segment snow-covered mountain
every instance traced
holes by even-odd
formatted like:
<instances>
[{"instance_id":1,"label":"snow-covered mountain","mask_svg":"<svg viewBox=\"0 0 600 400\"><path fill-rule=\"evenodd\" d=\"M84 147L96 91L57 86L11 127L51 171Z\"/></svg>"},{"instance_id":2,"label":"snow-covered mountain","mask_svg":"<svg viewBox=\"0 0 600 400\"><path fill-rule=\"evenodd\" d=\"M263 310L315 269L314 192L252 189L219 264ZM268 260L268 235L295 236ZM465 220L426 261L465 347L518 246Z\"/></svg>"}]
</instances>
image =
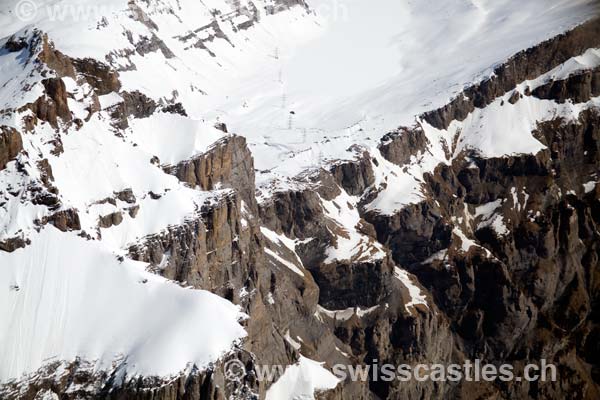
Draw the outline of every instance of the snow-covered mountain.
<instances>
[{"instance_id":1,"label":"snow-covered mountain","mask_svg":"<svg viewBox=\"0 0 600 400\"><path fill-rule=\"evenodd\" d=\"M598 394L598 320L600 113L600 5L594 0L453 0L449 1L277 0L79 0L4 0L0 6L0 317L0 397L9 399L102 398L130 399L311 398L318 394L334 398L561 398L568 395L594 399ZM524 383L342 382L329 371L334 364L456 362L468 358L522 364L546 357L561 368L561 380L530 387ZM264 364L289 365L276 383L254 380L253 369ZM234 359L242 360L247 374L240 380L227 380L222 365Z\"/></svg>"}]
</instances>

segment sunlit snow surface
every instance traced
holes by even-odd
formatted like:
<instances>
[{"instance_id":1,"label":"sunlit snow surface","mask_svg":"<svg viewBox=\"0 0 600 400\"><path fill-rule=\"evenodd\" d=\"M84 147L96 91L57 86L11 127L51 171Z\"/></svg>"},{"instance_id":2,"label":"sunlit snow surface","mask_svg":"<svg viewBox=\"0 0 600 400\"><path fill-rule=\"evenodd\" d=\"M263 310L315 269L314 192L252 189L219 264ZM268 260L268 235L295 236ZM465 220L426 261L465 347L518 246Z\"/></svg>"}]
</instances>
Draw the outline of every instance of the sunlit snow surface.
<instances>
[{"instance_id":1,"label":"sunlit snow surface","mask_svg":"<svg viewBox=\"0 0 600 400\"><path fill-rule=\"evenodd\" d=\"M47 227L34 238L31 246L11 253L0 252L0 314L2 318L0 333L0 382L37 370L44 362L62 360L72 361L78 356L88 361L96 362L96 368L110 369L116 358L126 362L126 370L130 375L168 376L184 370L191 363L203 368L229 350L233 342L245 336L245 331L236 321L243 316L238 308L227 301L209 292L185 289L163 278L145 271L146 264L129 260L119 262L97 242L87 241L72 234L64 234L52 227Z\"/></svg>"},{"instance_id":2,"label":"sunlit snow surface","mask_svg":"<svg viewBox=\"0 0 600 400\"><path fill-rule=\"evenodd\" d=\"M306 400L313 399L314 391L322 391L335 388L340 381L336 376L326 369L320 363L301 356L297 364L288 367L285 371L281 378L268 389L266 396L266 400L282 400L286 399L293 400Z\"/></svg>"},{"instance_id":3,"label":"sunlit snow surface","mask_svg":"<svg viewBox=\"0 0 600 400\"><path fill-rule=\"evenodd\" d=\"M124 89L138 89L156 99L171 98L175 89L191 117L213 121L218 119L228 124L231 131L247 137L255 157L259 184L266 185L278 179L284 180L328 160L351 157L345 150L356 142L372 147L384 133L401 125L412 124L416 115L444 104L467 85L490 75L493 67L515 53L571 28L596 14L599 2L592 0L459 0L419 1L314 0L308 3L312 11L308 13L300 7L261 19L260 23L250 29L234 32L221 24L231 43L218 38L206 45L217 57L177 39L211 21L210 9L217 9L226 14L231 5L219 0L204 2L167 0L157 0L139 5L158 27L157 34L176 56L167 60L160 52L130 58L137 69L121 73ZM64 53L78 57L94 57L102 60L112 50L133 48L122 32L148 36L149 27L128 17L126 0L109 0L101 3L110 13L106 26L98 27L98 20L61 24L48 20L47 8L40 5L34 25L45 31ZM5 11L0 16L0 36L5 36L25 27ZM12 0L2 9L11 11L17 0ZM77 4L94 5L96 1L84 0ZM46 0L43 4L69 3ZM258 1L259 6L269 2Z\"/></svg>"},{"instance_id":4,"label":"sunlit snow surface","mask_svg":"<svg viewBox=\"0 0 600 400\"><path fill-rule=\"evenodd\" d=\"M38 10L27 22L15 18L17 0L4 0L0 6L0 41L13 34L24 35L35 28L45 31L58 50L75 58L93 57L119 68L124 91L138 90L155 100L181 101L190 118L161 114L133 122L120 139L110 132L107 112L96 113L81 130L63 135L64 154L49 156L53 131L47 125L24 137L25 151L50 160L64 208L78 208L83 229L92 234L99 216L125 208L96 202L120 190L131 187L141 208L136 219L125 215L122 225L102 230L102 240L89 241L48 227L35 234L34 219L47 216L48 209L11 200L1 212L0 238L11 237L21 230L30 232L31 246L10 254L0 252L0 314L5 322L0 325L0 379L17 378L40 367L48 358L70 360L80 355L106 369L116 359L126 358L129 373L170 375L179 372L190 363L206 366L246 334L238 323L238 308L209 293L183 289L143 271L144 264L116 261L128 244L182 222L212 195L187 188L148 162L153 155L170 165L203 152L223 134L211 127L217 121L226 123L230 131L247 137L255 159L258 184L264 196L289 184L292 177L330 161L354 157L355 151L346 151L353 143L365 146L377 160L376 186L388 186L366 207L387 214L418 200L421 175L447 159L442 147L461 131L457 150L471 147L488 156L537 151L544 147L528 133L538 120L558 116L574 118L581 109L598 105L599 100L576 106L526 98L514 105L501 105L501 99L443 131L423 126L431 146L426 154L416 155L405 170L384 160L374 149L385 132L415 122L416 115L442 105L468 85L490 75L493 67L515 53L571 28L596 14L597 0L378 0L313 0L308 11L300 7L263 18L248 30L237 30L227 21L220 24L228 40L216 38L205 45L214 55L182 38L214 21L211 9L228 16L234 3L222 0L151 0L137 3L157 27L132 19L127 0L79 1L38 0ZM0 108L18 107L41 96L40 76L16 53L1 52L0 57ZM303 358L270 390L270 396L312 395L312 389L336 386L335 381L319 364ZM343 259L365 244L353 227L358 216L349 203L358 201L343 196L336 200L345 204L342 210L326 207L329 216L340 225L340 246L328 250L329 261ZM175 56L167 58L160 50L141 56L130 41L156 34ZM598 52L591 51L550 73L556 78L599 63ZM88 18L53 20L48 13L61 5L89 6ZM2 187L25 188L13 163L0 174ZM305 393L294 374L307 370L313 378ZM103 110L119 101L119 95L113 94L99 98ZM91 88L74 88L74 81L64 80L76 100ZM414 304L425 302L417 287L408 286ZM266 237L293 250L295 245L268 233ZM73 98L68 103L77 117L84 109ZM272 2L256 0L259 9ZM289 264L290 269L305 273L296 264ZM16 120L1 120L2 124L14 125ZM26 166L33 177L36 168ZM396 275L408 285L408 277ZM481 124L492 128L482 133ZM163 196L154 200L150 192Z\"/></svg>"}]
</instances>

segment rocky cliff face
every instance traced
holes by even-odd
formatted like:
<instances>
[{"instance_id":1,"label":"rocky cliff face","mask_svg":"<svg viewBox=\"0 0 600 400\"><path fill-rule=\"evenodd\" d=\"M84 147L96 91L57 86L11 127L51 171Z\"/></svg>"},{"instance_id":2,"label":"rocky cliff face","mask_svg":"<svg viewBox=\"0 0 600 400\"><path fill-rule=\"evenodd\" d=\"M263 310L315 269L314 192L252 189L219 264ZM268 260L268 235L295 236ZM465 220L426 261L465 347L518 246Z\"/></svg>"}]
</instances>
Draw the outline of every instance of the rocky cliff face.
<instances>
[{"instance_id":1,"label":"rocky cliff face","mask_svg":"<svg viewBox=\"0 0 600 400\"><path fill-rule=\"evenodd\" d=\"M7 163L15 158L22 149L22 140L19 132L13 129L6 127L2 127L0 135L0 169L4 169Z\"/></svg>"},{"instance_id":2,"label":"rocky cliff face","mask_svg":"<svg viewBox=\"0 0 600 400\"><path fill-rule=\"evenodd\" d=\"M234 135L213 144L209 151L193 159L184 161L175 166L166 167L167 172L177 176L179 180L193 187L197 186L203 190L212 190L222 187L230 188L236 190L251 209L256 211L255 184L255 177L254 166L251 153L247 147L245 138Z\"/></svg>"},{"instance_id":3,"label":"rocky cliff face","mask_svg":"<svg viewBox=\"0 0 600 400\"><path fill-rule=\"evenodd\" d=\"M432 231L424 233L430 243L440 242L439 246L424 250L415 243L413 252L408 244L391 244L395 259L408 267L431 292L437 304L451 320L455 332L468 356L498 362L509 357L513 363L524 364L535 359L549 358L558 364L561 376L568 377L561 384L565 390L585 398L595 398L597 389L593 372L583 372L589 362L586 344L594 334L596 322L592 310L596 295L594 282L597 234L594 213L596 184L584 185L598 171L595 144L586 152L584 142L591 143L597 134L598 114L585 112L574 125L552 120L539 126L538 133L549 149L531 157L513 157L500 159L474 160L475 165L461 161L439 168L428 182L436 198L458 196L437 210L437 224L472 233L478 245L470 245L465 253L451 249L458 238L452 231L442 234ZM509 230L501 234L484 223L468 224L470 209L496 202ZM504 390L518 398L528 397L533 389L542 396L555 397L561 389L551 383L534 387L514 385ZM435 261L427 260L440 248L448 248L444 256ZM399 233L403 236L413 234L408 223ZM427 219L421 219L421 224L426 225Z\"/></svg>"},{"instance_id":4,"label":"rocky cliff face","mask_svg":"<svg viewBox=\"0 0 600 400\"><path fill-rule=\"evenodd\" d=\"M495 99L513 89L519 83L533 79L551 70L571 58L582 54L588 49L597 47L600 29L596 21L592 20L564 34L515 55L508 61L495 69L493 77L469 88L447 105L439 109L427 113L422 117L435 128L447 128L453 120L463 121L474 108L482 108L489 104Z\"/></svg>"},{"instance_id":5,"label":"rocky cliff face","mask_svg":"<svg viewBox=\"0 0 600 400\"><path fill-rule=\"evenodd\" d=\"M519 94L507 100L514 105L526 97L576 105L593 101L600 93L597 68L551 80L521 95L519 85L544 75L558 65L600 44L600 22L595 20L515 56L496 70L495 77L465 90L464 94L443 108L425 114L414 128L400 128L384 136L376 149L353 147L355 159L335 161L316 171L308 171L267 198L257 198L254 159L243 136L225 135L199 154L169 165L154 157L146 161L186 190L210 193L184 221L135 239L119 257L145 262L149 270L184 287L207 290L240 306L248 318L241 322L249 335L228 354L204 370L192 366L174 378L127 376L125 360L106 371L97 371L85 361L49 363L32 376L0 386L2 399L79 398L181 400L263 398L271 383L256 380L256 365L294 365L301 356L324 362L327 369L335 364L370 365L375 359L381 364L456 363L477 358L489 363L509 362L518 368L545 358L558 366L559 382L424 382L346 381L318 396L329 399L465 398L598 398L600 394L600 326L598 321L600 238L600 115L596 102L578 111L577 120L555 117L536 124L534 136L545 148L537 153L487 157L472 149L458 150L456 137L442 151L448 158L423 176L420 199L389 214L368 205L393 184L380 181L384 161L402 169L433 150L425 129L428 125L442 130L513 91ZM145 203L166 198L171 189L158 193L123 189L80 210L65 205L45 154L34 166L18 159L25 151L21 135L50 125L52 156L62 154L62 129L83 126L77 120L64 78L76 79L79 85L91 88L86 97L88 117L100 113L100 96L118 92L120 99L104 114L119 139L134 120L146 118L158 112L185 115L183 106L162 104L141 93L122 91L118 70L95 60L71 59L54 49L45 37L39 34L27 46L40 49L39 68L52 70L55 76L42 79L43 95L20 110L28 116L24 131L2 127L0 138L0 169L13 168L26 182L15 196L44 208L34 222L37 230L48 224L91 240L110 236L118 226L151 208ZM227 381L222 364L235 357L244 361L246 375L241 381ZM161 43L145 38L136 50L141 54L158 51L170 54ZM22 236L0 242L1 251L12 251L29 245ZM95 206L102 208L89 231L89 220ZM5 45L23 51L19 44L13 41ZM304 2L283 1L287 7Z\"/></svg>"}]
</instances>

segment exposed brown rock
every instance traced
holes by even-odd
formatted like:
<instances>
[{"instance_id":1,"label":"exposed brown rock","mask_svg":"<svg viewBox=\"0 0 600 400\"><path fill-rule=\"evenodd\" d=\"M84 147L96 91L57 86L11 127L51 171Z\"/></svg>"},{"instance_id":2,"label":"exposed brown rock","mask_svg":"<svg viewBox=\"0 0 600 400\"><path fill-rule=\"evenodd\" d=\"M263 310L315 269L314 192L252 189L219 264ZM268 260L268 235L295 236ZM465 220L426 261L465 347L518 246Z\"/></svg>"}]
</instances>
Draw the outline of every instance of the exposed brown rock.
<instances>
[{"instance_id":1,"label":"exposed brown rock","mask_svg":"<svg viewBox=\"0 0 600 400\"><path fill-rule=\"evenodd\" d=\"M411 156L416 156L420 152L424 152L428 146L428 141L422 128L416 126L412 128L402 127L395 131L387 134L381 139L381 143L378 148L385 159L397 165L403 166L411 162Z\"/></svg>"},{"instance_id":2,"label":"exposed brown rock","mask_svg":"<svg viewBox=\"0 0 600 400\"><path fill-rule=\"evenodd\" d=\"M44 86L46 95L55 102L55 112L57 117L59 117L65 121L71 120L71 114L67 102L67 94L65 85L62 79L51 78L41 81Z\"/></svg>"},{"instance_id":3,"label":"exposed brown rock","mask_svg":"<svg viewBox=\"0 0 600 400\"><path fill-rule=\"evenodd\" d=\"M515 104L521 99L521 95L516 89L507 101L511 104Z\"/></svg>"},{"instance_id":4,"label":"exposed brown rock","mask_svg":"<svg viewBox=\"0 0 600 400\"><path fill-rule=\"evenodd\" d=\"M51 69L55 71L58 77L70 77L74 79L76 76L72 61L70 58L59 51L55 49L54 45L49 40L47 35L43 34L42 36L36 36L33 41L35 42L41 42L41 51L37 58ZM36 46L33 44L32 48Z\"/></svg>"},{"instance_id":5,"label":"exposed brown rock","mask_svg":"<svg viewBox=\"0 0 600 400\"><path fill-rule=\"evenodd\" d=\"M48 160L49 159L43 159L37 163L38 168L40 172L42 183L48 188L52 187L51 181L52 183L54 179L54 178L51 166Z\"/></svg>"},{"instance_id":6,"label":"exposed brown rock","mask_svg":"<svg viewBox=\"0 0 600 400\"><path fill-rule=\"evenodd\" d=\"M71 61L78 73L82 75L85 80L95 89L96 94L100 96L119 91L121 87L118 72L113 70L111 67L97 60L88 58L84 59L75 59Z\"/></svg>"},{"instance_id":7,"label":"exposed brown rock","mask_svg":"<svg viewBox=\"0 0 600 400\"><path fill-rule=\"evenodd\" d=\"M13 237L15 238L10 238L0 241L0 250L7 252L13 252L18 249L26 247L29 243L29 240L24 239L20 237Z\"/></svg>"},{"instance_id":8,"label":"exposed brown rock","mask_svg":"<svg viewBox=\"0 0 600 400\"><path fill-rule=\"evenodd\" d=\"M13 34L7 41L4 46L4 48L10 52L17 52L22 50L28 48L29 45L27 39L22 37L17 38Z\"/></svg>"},{"instance_id":9,"label":"exposed brown rock","mask_svg":"<svg viewBox=\"0 0 600 400\"><path fill-rule=\"evenodd\" d=\"M115 121L114 125L120 129L125 129L129 126L128 121L128 117L141 118L145 118L150 116L157 110L158 106L155 101L139 91L132 92L123 92L119 94L123 97L123 101L111 108L110 111L111 118Z\"/></svg>"},{"instance_id":10,"label":"exposed brown rock","mask_svg":"<svg viewBox=\"0 0 600 400\"><path fill-rule=\"evenodd\" d=\"M369 153L358 149L359 154L356 161L340 162L335 163L331 168L331 172L336 182L351 195L360 195L370 186L375 182L375 180Z\"/></svg>"},{"instance_id":11,"label":"exposed brown rock","mask_svg":"<svg viewBox=\"0 0 600 400\"><path fill-rule=\"evenodd\" d=\"M217 19L214 19L208 24L195 30L184 36L178 36L177 39L187 44L191 42L188 48L192 47L202 49L208 52L213 57L217 56L205 44L212 42L217 38L222 39L226 41L233 46L229 39L222 30Z\"/></svg>"},{"instance_id":12,"label":"exposed brown rock","mask_svg":"<svg viewBox=\"0 0 600 400\"><path fill-rule=\"evenodd\" d=\"M364 218L374 226L378 236L378 241L386 245L392 250L395 259L400 265L407 266L422 261L437 252L448 247L451 236L451 228L444 219L439 209L433 204L424 202L407 206L391 216L382 215L375 212L366 212Z\"/></svg>"},{"instance_id":13,"label":"exposed brown rock","mask_svg":"<svg viewBox=\"0 0 600 400\"><path fill-rule=\"evenodd\" d=\"M600 115L595 111L584 111L576 123L554 120L540 124L534 135L548 148L536 154L483 159L468 151L424 177L424 200L388 216L360 209L359 231L379 241L392 255L378 262L324 261L325 250L334 243L339 229L326 216L320 201L333 199L343 190L357 196L371 196L374 163L368 153L359 150L357 158L302 177L305 188L282 191L264 203L255 204L253 160L243 138L226 137L201 156L165 169L190 185L209 190L222 186L233 189L228 195L207 201L196 216L129 248L130 257L149 263L153 271L183 284L210 290L240 305L251 318L244 323L249 336L235 356L243 359L250 376L239 385L225 382L220 364L167 381L149 377L120 381L120 373L86 372L77 365L71 366L53 383L53 371L38 374L27 387L0 392L2 398L34 399L40 390L52 390L67 399L94 397L121 399L193 400L251 396L250 391L263 397L268 385L254 381L251 372L256 364L292 364L298 353L284 337L298 338L303 355L332 364L373 364L460 363L467 358L498 364L509 361L520 371L525 364L545 358L559 366L559 382L457 382L345 382L318 397L330 399L386 399L567 398L596 399L599 395L598 375L600 327L596 313L600 290L599 258L600 250L600 184L585 192L582 184L597 180L600 169ZM484 83L430 118L441 125L514 89L511 82L544 72L554 64L553 57L564 58L592 39L586 27L516 56L500 69L495 82ZM379 148L385 158L401 166L428 146L422 132L418 129L390 134ZM428 305L407 306L411 293L392 273L395 266L401 266L416 275ZM489 226L480 225L482 217L473 215L476 207L500 200L497 211L509 233L501 234ZM554 98L576 99L594 85L585 80L555 92ZM261 233L261 225L296 240L295 252ZM350 318L332 317L318 305L334 309L358 307ZM141 106L118 112L145 115L145 99L140 96L131 103ZM118 199L135 205L132 191L114 193ZM106 226L112 226L123 214L106 216ZM0 242L1 249L25 245L17 240L8 245ZM69 229L69 218L61 217L58 224ZM288 263L296 265L304 274L293 272ZM126 209L135 215L138 205Z\"/></svg>"},{"instance_id":14,"label":"exposed brown rock","mask_svg":"<svg viewBox=\"0 0 600 400\"><path fill-rule=\"evenodd\" d=\"M546 398L559 398L568 393L575 393L582 398L594 398L599 391L593 377L581 366L591 361L582 344L593 340L597 324L592 309L596 297L597 241L596 192L582 193L583 184L596 174L600 165L598 147L600 115L593 111L584 111L576 123L566 123L560 119L539 125L537 137L550 148L535 155L524 155L490 159L479 159L471 153L467 162L459 158L450 166L439 167L435 174L428 177L428 192L442 205L437 211L438 225L451 227L460 224L459 228L481 246L462 251L455 235L449 236L443 246L422 249L420 241L405 240L416 230L404 222L396 224L397 216L379 218L390 220L387 227L374 222L379 236L388 239L396 261L408 267L431 292L438 307L453 323L453 332L464 345L463 351L473 359L476 355L492 362L509 359L517 366L547 358L557 364L562 378L560 384L549 382L539 383L534 392ZM467 224L466 209L504 198L498 210L508 228L508 234L501 236L489 227L477 227L478 219ZM491 388L514 398L531 398L528 385L513 382L507 387ZM421 231L432 223L421 210L429 207L427 199L412 215ZM428 260L440 248L446 252L444 257ZM389 226L402 228L390 236Z\"/></svg>"},{"instance_id":15,"label":"exposed brown rock","mask_svg":"<svg viewBox=\"0 0 600 400\"><path fill-rule=\"evenodd\" d=\"M54 128L58 128L58 118L61 118L63 122L71 121L72 117L68 106L66 86L61 78L48 78L41 81L45 90L45 94L39 98L33 103L27 105L21 109L30 109L38 119L50 123Z\"/></svg>"},{"instance_id":16,"label":"exposed brown rock","mask_svg":"<svg viewBox=\"0 0 600 400\"><path fill-rule=\"evenodd\" d=\"M125 202L130 204L134 204L136 202L136 198L131 188L128 188L116 193L115 194L117 199L118 199Z\"/></svg>"},{"instance_id":17,"label":"exposed brown rock","mask_svg":"<svg viewBox=\"0 0 600 400\"><path fill-rule=\"evenodd\" d=\"M153 33L149 37L145 36L141 37L138 42L134 42L130 39L135 46L137 53L142 56L159 51L162 53L165 58L169 59L175 57L173 53L164 42Z\"/></svg>"},{"instance_id":18,"label":"exposed brown rock","mask_svg":"<svg viewBox=\"0 0 600 400\"><path fill-rule=\"evenodd\" d=\"M390 286L393 279L393 264L387 258L382 260L363 262L337 262L329 264L322 264L310 270L319 288L319 304L329 309L336 310L354 307L370 308L381 303L391 292Z\"/></svg>"},{"instance_id":19,"label":"exposed brown rock","mask_svg":"<svg viewBox=\"0 0 600 400\"><path fill-rule=\"evenodd\" d=\"M220 123L215 123L214 127L219 130L223 131L224 133L228 133L228 129L226 124L225 123L219 122Z\"/></svg>"},{"instance_id":20,"label":"exposed brown rock","mask_svg":"<svg viewBox=\"0 0 600 400\"><path fill-rule=\"evenodd\" d=\"M127 210L128 214L133 218L137 218L136 217L138 213L140 208L139 205L134 205L136 206L129 207Z\"/></svg>"},{"instance_id":21,"label":"exposed brown rock","mask_svg":"<svg viewBox=\"0 0 600 400\"><path fill-rule=\"evenodd\" d=\"M68 209L57 212L47 218L47 222L51 223L58 229L64 232L72 231L81 230L81 226L78 214L76 210L72 209Z\"/></svg>"},{"instance_id":22,"label":"exposed brown rock","mask_svg":"<svg viewBox=\"0 0 600 400\"><path fill-rule=\"evenodd\" d=\"M123 216L121 212L115 212L108 215L100 217L99 220L99 227L102 228L109 228L113 226L117 226L120 225L123 220Z\"/></svg>"},{"instance_id":23,"label":"exposed brown rock","mask_svg":"<svg viewBox=\"0 0 600 400\"><path fill-rule=\"evenodd\" d=\"M14 128L10 128L5 126L0 126L0 171L6 167L6 164L16 158L16 157L23 147L21 135Z\"/></svg>"},{"instance_id":24,"label":"exposed brown rock","mask_svg":"<svg viewBox=\"0 0 600 400\"><path fill-rule=\"evenodd\" d=\"M446 129L453 120L461 121L476 108L481 108L489 104L495 99L514 89L518 83L534 79L571 58L579 55L589 48L597 48L600 44L600 18L595 18L570 31L555 37L527 50L518 53L505 63L495 69L493 77L468 88L460 95L447 105L436 110L423 114L422 118L431 125L439 129Z\"/></svg>"},{"instance_id":25,"label":"exposed brown rock","mask_svg":"<svg viewBox=\"0 0 600 400\"><path fill-rule=\"evenodd\" d=\"M254 183L255 177L253 157L248 148L244 137L232 135L220 140L211 146L208 151L187 161L182 162L175 166L164 167L167 172L176 176L182 181L193 187L198 186L203 190L211 190L221 187L234 189L240 193L241 197L251 209L256 209L255 188Z\"/></svg>"},{"instance_id":26,"label":"exposed brown rock","mask_svg":"<svg viewBox=\"0 0 600 400\"><path fill-rule=\"evenodd\" d=\"M532 95L538 98L552 100L562 103L570 99L576 103L581 103L589 101L593 97L600 96L600 66L595 69L581 72L570 76L565 80L552 81L533 90Z\"/></svg>"},{"instance_id":27,"label":"exposed brown rock","mask_svg":"<svg viewBox=\"0 0 600 400\"><path fill-rule=\"evenodd\" d=\"M260 217L264 224L272 230L279 232L283 232L288 236L294 238L305 239L313 237L322 237L327 230L322 217L324 213L322 207L318 193L312 190L305 190L303 191L287 191L276 193L266 202L260 205Z\"/></svg>"},{"instance_id":28,"label":"exposed brown rock","mask_svg":"<svg viewBox=\"0 0 600 400\"><path fill-rule=\"evenodd\" d=\"M162 274L170 279L188 283L224 295L227 291L230 280L237 276L237 283L240 287L248 276L240 275L242 266L248 265L251 253L249 247L251 232L244 230L240 222L241 216L239 197L233 195L219 201L215 204L208 204L204 207L202 217L191 221L181 226L171 228L165 233L148 237L143 246L133 246L130 251L134 259L151 263L155 265L162 265ZM163 261L164 254L168 254L167 258ZM238 242L233 241L238 236Z\"/></svg>"},{"instance_id":29,"label":"exposed brown rock","mask_svg":"<svg viewBox=\"0 0 600 400\"><path fill-rule=\"evenodd\" d=\"M182 104L182 103L178 102L177 103L171 104L168 105L162 108L162 111L166 113L177 114L188 117L188 115L185 109Z\"/></svg>"},{"instance_id":30,"label":"exposed brown rock","mask_svg":"<svg viewBox=\"0 0 600 400\"><path fill-rule=\"evenodd\" d=\"M195 366L189 374L182 374L166 381L159 378L122 376L119 367L115 368L111 371L97 371L90 365L78 359L65 365L61 365L57 362L52 362L44 368L37 371L37 379L32 381L26 389L19 388L17 384L11 383L0 389L0 393L3 399L12 400L39 400L43 395L47 396L58 393L66 393L61 398L68 400L74 400L84 398L102 398L118 400L174 400L178 399L197 400L224 400L229 399L228 393L245 393L245 398L250 398L251 389L255 391L250 380L245 380L241 382L227 382L223 375L223 361L200 372ZM246 361L251 366L252 360L247 352L240 351L230 356ZM61 368L63 372L57 380L52 374L57 368ZM106 382L106 386L97 383Z\"/></svg>"}]
</instances>

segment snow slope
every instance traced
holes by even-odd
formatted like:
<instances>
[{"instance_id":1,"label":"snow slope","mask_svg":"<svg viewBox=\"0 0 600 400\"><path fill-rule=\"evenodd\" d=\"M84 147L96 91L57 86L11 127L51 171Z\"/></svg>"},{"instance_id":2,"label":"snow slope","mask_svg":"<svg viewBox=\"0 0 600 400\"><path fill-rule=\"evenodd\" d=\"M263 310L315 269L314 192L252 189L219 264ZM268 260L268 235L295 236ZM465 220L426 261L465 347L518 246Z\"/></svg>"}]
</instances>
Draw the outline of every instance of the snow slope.
<instances>
[{"instance_id":1,"label":"snow slope","mask_svg":"<svg viewBox=\"0 0 600 400\"><path fill-rule=\"evenodd\" d=\"M314 395L315 391L321 391L335 388L340 381L336 376L322 366L322 364L304 357L300 357L298 364L287 367L282 377L277 380L268 390L266 396L266 400L281 400L285 399L294 400L305 400L314 399Z\"/></svg>"},{"instance_id":2,"label":"snow slope","mask_svg":"<svg viewBox=\"0 0 600 400\"><path fill-rule=\"evenodd\" d=\"M226 122L230 131L246 136L255 158L258 184L265 197L277 188L289 186L293 177L327 163L356 156L348 147L356 143L370 150L380 166L375 169L377 189L385 187L367 208L388 214L421 199L420 186L423 174L447 159L443 147L459 136L457 151L471 148L488 157L541 150L542 146L530 133L536 122L559 115L570 119L584 107L598 106L598 99L578 106L526 98L513 105L506 104L509 94L444 131L423 125L431 147L403 169L384 160L375 149L382 135L400 125L412 125L420 113L442 105L467 85L489 76L493 67L514 53L575 26L597 13L597 0L441 0L419 1L313 0L310 11L301 7L262 17L246 30L239 26L249 21L247 2L205 1L151 0L132 6L128 0L80 0L75 6L87 8L86 17L69 15L73 3L62 0L38 0L36 13L26 20L15 18L17 0L5 0L0 7L0 43L12 35L30 37L34 28L45 32L58 50L74 58L94 57L118 69L123 91L140 91L162 105L180 101L190 117L158 113L147 119L130 119L130 128L114 136L107 111L96 113L80 130L60 133L64 152L54 156L50 143L58 133L48 125L37 126L35 134L24 134L26 176L12 163L0 173L0 240L20 234L32 240L26 249L0 255L0 317L5 321L0 328L0 380L14 379L41 366L48 359L73 360L77 355L97 363L98 368L109 368L124 357L129 374L174 375L191 363L206 367L246 334L238 323L239 310L226 301L205 292L184 289L144 271L145 264L117 260L127 246L195 215L199 205L220 194L190 190L149 161L156 155L162 163L173 164L205 151L223 133L213 128L214 122ZM36 221L48 216L48 209L26 202L27 187L41 179L34 164L48 158L63 208L77 209L89 241L48 228L38 231ZM41 76L24 57L24 52L1 52L0 57L0 108L18 108L42 95ZM370 249L373 257L383 257L381 249L357 233L357 200L344 194L333 202L322 202L328 216L340 226L338 246L328 249L328 261L351 259ZM268 392L274 398L301 396L335 384L320 365L303 358ZM70 96L69 106L76 116L85 119L85 106L90 100L90 88L65 79ZM552 72L556 77L599 64L598 52L593 50ZM130 188L140 209L136 218L125 214L132 205L119 200L110 205L102 200ZM413 305L424 303L424 294L398 269L396 275L409 289ZM121 225L97 230L98 219L112 213L124 213ZM0 124L20 127L21 114L0 116ZM99 98L103 110L120 101L116 93ZM297 375L305 371L316 376L304 390ZM268 237L293 251L294 244L267 232ZM153 40L159 44L153 50L140 45ZM67 13L57 20L57 9L66 6ZM272 2L257 0L260 10ZM285 264L302 276L301 267ZM269 249L271 259L280 255Z\"/></svg>"},{"instance_id":3,"label":"snow slope","mask_svg":"<svg viewBox=\"0 0 600 400\"><path fill-rule=\"evenodd\" d=\"M34 238L31 246L11 253L0 252L0 312L3 322L0 326L0 382L35 371L48 360L73 361L76 357L95 362L98 369L112 369L114 362L125 362L125 369L129 375L160 376L175 375L192 363L201 368L216 360L231 348L232 344L247 335L237 320L243 317L238 308L222 298L205 291L185 289L158 276L145 271L146 264L127 260L120 263L98 243L60 232L52 227L46 227Z\"/></svg>"},{"instance_id":4,"label":"snow slope","mask_svg":"<svg viewBox=\"0 0 600 400\"><path fill-rule=\"evenodd\" d=\"M411 125L416 115L444 104L467 85L489 76L495 66L513 54L569 29L595 15L599 8L595 0L462 0L417 2L382 0L376 4L362 0L315 0L310 3L311 13L300 7L263 18L248 30L236 30L228 20L219 24L227 38L215 38L205 44L209 51L195 47L190 40L180 38L214 34L210 29L193 34L214 19L210 10L215 9L226 15L235 9L230 3L214 0L207 2L178 2L174 0L156 0L138 5L157 29L130 18L126 0L109 0L89 18L62 25L48 19L56 12L40 6L32 24L45 31L64 53L76 57L110 58L115 67L136 66L120 72L125 90L139 90L155 99L176 97L194 119L227 122L231 131L247 137L256 159L259 183L267 187L276 180L285 181L292 176L329 160L353 157L345 150L353 143L373 145L382 134L401 125ZM174 55L168 58L160 51L139 55L125 33L136 39L156 34ZM26 28L27 23L15 21L9 14L17 0L9 0L0 15L0 38ZM57 0L45 0L51 6L70 3ZM93 0L83 0L79 5L93 7ZM118 55L129 51L135 53L128 57Z\"/></svg>"},{"instance_id":5,"label":"snow slope","mask_svg":"<svg viewBox=\"0 0 600 400\"><path fill-rule=\"evenodd\" d=\"M323 29L319 37L281 55L279 60L268 59L263 71L240 82L223 103L212 106L212 95L198 105L198 112L208 113L208 117L226 119L235 132L248 136L260 170L265 172L256 178L266 184L273 179L283 179L309 167L334 159L353 157L345 150L352 144L359 143L372 147L382 134L401 125L412 125L416 115L444 104L467 85L490 75L494 67L516 52L549 38L593 16L598 2L561 0L543 1L477 1L465 0L414 2L387 0L374 3L360 0L350 0L338 3L348 11L324 13ZM312 2L317 9L328 1Z\"/></svg>"}]
</instances>

